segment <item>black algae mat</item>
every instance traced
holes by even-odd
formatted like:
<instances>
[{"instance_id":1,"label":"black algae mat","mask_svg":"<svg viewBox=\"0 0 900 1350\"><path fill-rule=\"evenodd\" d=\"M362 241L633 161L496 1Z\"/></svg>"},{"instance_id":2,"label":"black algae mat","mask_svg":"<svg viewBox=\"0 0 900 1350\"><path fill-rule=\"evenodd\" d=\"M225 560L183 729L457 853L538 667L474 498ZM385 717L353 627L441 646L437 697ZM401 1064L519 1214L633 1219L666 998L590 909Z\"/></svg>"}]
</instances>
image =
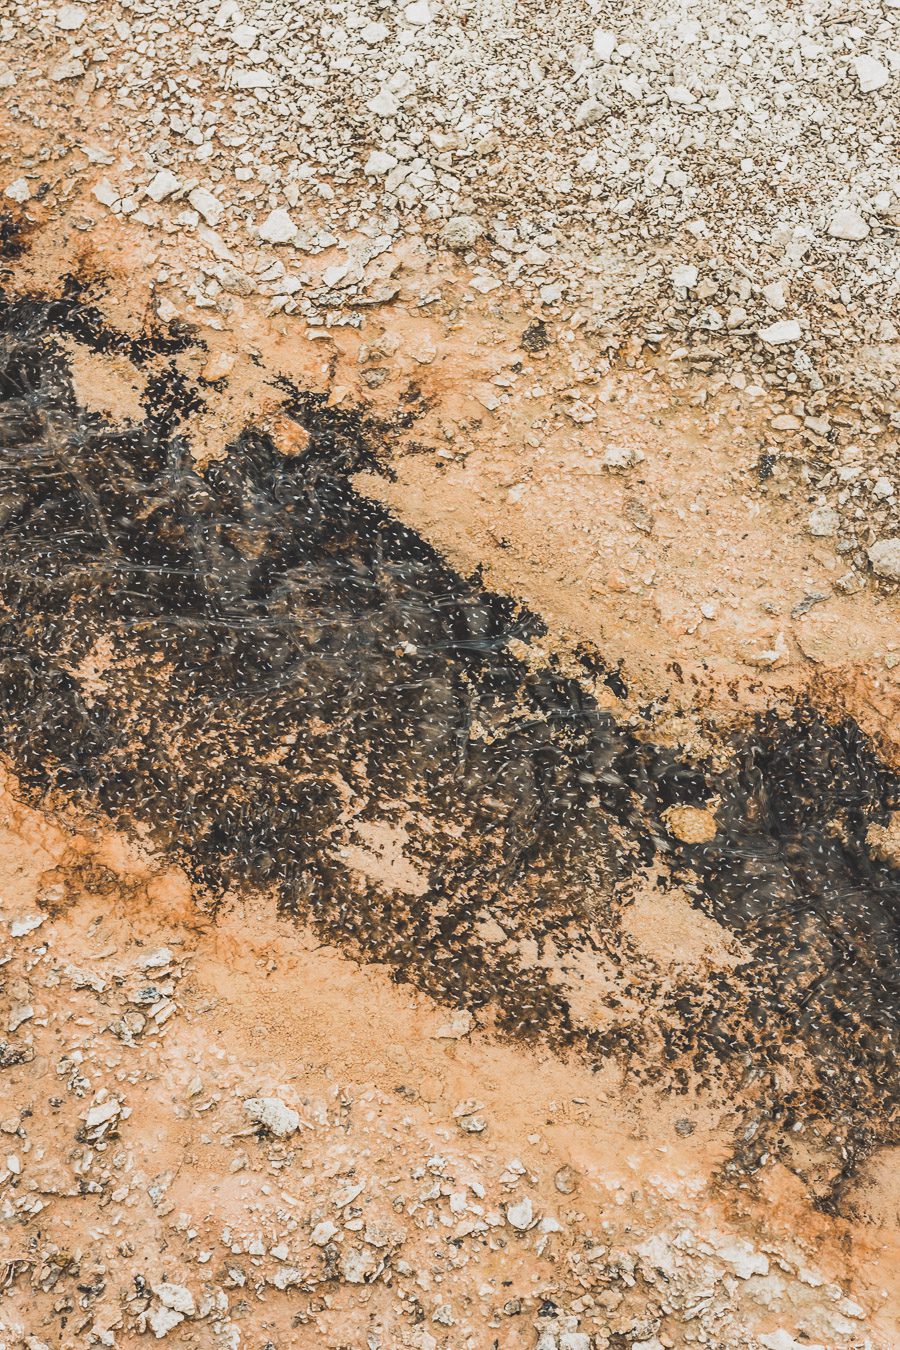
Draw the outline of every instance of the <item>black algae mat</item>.
<instances>
[{"instance_id":1,"label":"black algae mat","mask_svg":"<svg viewBox=\"0 0 900 1350\"><path fill-rule=\"evenodd\" d=\"M358 960L378 962L448 1005L493 1009L501 1030L601 1063L612 1056L637 1078L681 1091L698 1079L728 1093L741 1108L733 1165L751 1170L764 1155L796 1159L796 1138L831 1159L821 1201L830 1204L862 1155L894 1136L900 874L866 852L865 831L900 805L900 784L852 721L833 726L806 705L787 718L760 716L732 741L724 771L637 737L596 704L588 688L548 665L534 674L509 648L543 631L536 617L449 568L426 542L353 487L354 472L383 466L392 429L328 407L321 398L289 390L287 412L310 433L305 452L285 459L264 434L248 426L222 460L196 471L182 429L216 390L191 388L174 363L191 336L161 330L135 340L110 329L73 286L60 298L4 298L0 309L0 750L35 799L51 790L125 828L138 823L213 896L240 886L269 889L282 905ZM734 968L656 980L636 974L612 896L632 876L657 873L660 887L685 886L695 905L739 938L747 957ZM62 338L152 367L141 424L117 426L76 404ZM402 825L422 893L388 889L349 871L339 846L360 822ZM611 962L616 975L599 1028L578 1020L542 953ZM668 806L714 803L719 829L709 843L681 844L665 826ZM484 941L485 921L501 925L506 942Z\"/></svg>"}]
</instances>

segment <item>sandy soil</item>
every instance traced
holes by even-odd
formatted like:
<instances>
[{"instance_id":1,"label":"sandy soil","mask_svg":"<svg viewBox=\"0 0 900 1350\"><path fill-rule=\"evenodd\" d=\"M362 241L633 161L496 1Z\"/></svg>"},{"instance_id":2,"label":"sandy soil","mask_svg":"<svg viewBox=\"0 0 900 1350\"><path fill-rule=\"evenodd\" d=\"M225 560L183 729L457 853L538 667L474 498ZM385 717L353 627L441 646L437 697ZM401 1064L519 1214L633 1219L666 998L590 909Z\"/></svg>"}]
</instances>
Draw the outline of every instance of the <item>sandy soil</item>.
<instances>
[{"instance_id":1,"label":"sandy soil","mask_svg":"<svg viewBox=\"0 0 900 1350\"><path fill-rule=\"evenodd\" d=\"M677 1097L498 1034L488 1013L456 1014L320 942L264 895L234 893L217 903L150 849L55 800L27 804L12 772L3 779L2 921L10 934L2 964L0 1152L0 1345L31 1350L150 1343L241 1348L328 1346L654 1350L686 1346L893 1350L900 1342L895 1272L900 1251L897 1149L884 1148L865 1161L830 1215L814 1208L814 1188L777 1162L748 1177L729 1172L736 1118L728 1098L693 1084ZM794 435L789 397L636 340L609 358L593 333L559 315L539 350L523 338L538 312L533 300L471 292L464 263L405 240L384 265L391 302L371 307L360 327L311 328L252 294L210 312L154 277L183 257L184 239L104 215L87 234L73 225L91 205L90 179L45 161L49 192L26 206L27 247L4 278L11 291L58 294L68 274L92 283L91 300L118 329L138 335L162 313L203 338L172 362L205 390L206 406L183 424L196 463L215 461L246 424L266 426L285 455L304 449L298 424L283 417L284 381L393 424L383 452L393 476L360 474L356 486L385 503L459 569L524 602L547 622L541 649L574 670L576 650L596 650L622 681L590 686L599 703L655 741L719 757L728 731L758 711L810 698L828 714L853 716L889 761L900 762L896 589L865 576L807 523L819 497L810 467L819 451ZM729 970L744 955L735 936L648 875L628 912L629 937L662 969ZM143 417L142 394L163 361L137 367L72 340L68 347L79 402L125 423ZM350 870L415 897L422 881L388 827L375 827L343 851ZM598 963L572 983L584 1019L598 1022L611 992ZM300 1118L284 1137L254 1123L245 1102L272 1097ZM41 137L19 127L15 156L25 164ZM104 674L103 651L79 675L85 688ZM216 238L189 248L214 262Z\"/></svg>"},{"instance_id":2,"label":"sandy soil","mask_svg":"<svg viewBox=\"0 0 900 1350\"><path fill-rule=\"evenodd\" d=\"M815 1213L792 1174L779 1167L738 1188L715 1179L728 1130L729 1104L710 1096L623 1092L619 1076L511 1045L314 941L263 897L235 897L214 911L188 881L131 840L70 819L66 825L23 806L9 777L2 786L3 922L13 934L4 968L5 1026L18 1023L5 1046L3 1210L6 1227L5 1332L55 1346L142 1344L141 1329L165 1304L170 1284L190 1291L195 1309L171 1330L174 1344L350 1345L374 1335L385 1345L432 1345L448 1332L454 1345L532 1345L537 1329L556 1323L606 1343L761 1345L864 1343L855 1330L864 1316L868 1344L890 1346L899 1333L890 1291L899 1240L886 1158L872 1164L853 1201L854 1222ZM301 1133L280 1139L249 1126L242 1101L274 1096L299 1113Z\"/></svg>"},{"instance_id":3,"label":"sandy soil","mask_svg":"<svg viewBox=\"0 0 900 1350\"><path fill-rule=\"evenodd\" d=\"M335 328L299 335L294 320L264 314L260 301L236 298L225 321L193 311L209 355L188 352L178 363L190 377L216 375L205 410L185 428L198 463L220 456L229 440L248 422L268 422L287 453L292 425L278 419L281 380L327 392L330 402L392 419L399 405L413 412L412 426L386 445L395 480L368 478L364 490L384 500L467 574L480 567L490 586L520 598L548 620L557 652L589 644L620 669L629 694L620 712L653 701L657 731L670 716L673 737L700 736L706 714L717 722L812 692L820 705L847 711L894 756L897 752L898 647L895 597L851 577L832 540L812 537L805 526L813 502L805 456L771 430L772 406L757 387L735 389L724 377L691 371L639 347L606 370L590 338L560 324L547 351L528 353L520 344L532 317L527 309L468 297L464 324L458 316L464 278L449 260L428 265L413 255L398 271L409 295L368 321L364 329ZM113 224L98 225L87 239L52 225L16 267L16 287L45 289L73 271L98 278L96 302L102 314L128 332L138 332L154 303L150 269L177 244L156 238L152 247ZM135 371L81 349L75 373L78 390L98 407L114 402L125 418L135 413ZM411 303L431 283L443 299L424 318ZM364 377L372 367L386 376L374 389Z\"/></svg>"}]
</instances>

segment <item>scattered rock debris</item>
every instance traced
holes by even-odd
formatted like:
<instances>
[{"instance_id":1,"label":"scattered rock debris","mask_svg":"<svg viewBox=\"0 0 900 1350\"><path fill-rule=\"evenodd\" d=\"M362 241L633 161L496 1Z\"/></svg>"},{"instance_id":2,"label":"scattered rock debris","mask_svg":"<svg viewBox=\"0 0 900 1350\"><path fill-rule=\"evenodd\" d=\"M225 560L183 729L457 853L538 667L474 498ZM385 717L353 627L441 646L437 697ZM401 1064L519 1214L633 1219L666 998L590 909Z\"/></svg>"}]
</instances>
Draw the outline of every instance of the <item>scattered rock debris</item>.
<instances>
[{"instance_id":1,"label":"scattered rock debris","mask_svg":"<svg viewBox=\"0 0 900 1350\"><path fill-rule=\"evenodd\" d=\"M23 0L0 15L0 259L4 321L23 302L21 330L0 344L4 434L2 738L15 769L0 792L0 1225L0 1345L5 1350L208 1345L214 1350L400 1350L895 1350L900 1340L889 1253L897 1226L890 1042L896 1031L897 782L843 707L897 752L900 430L897 390L899 10L893 0L845 15L826 5L612 5L236 0L43 6ZM545 626L499 591L529 597L611 656L550 654ZM360 452L359 419L375 408L367 434L406 447L370 499L359 486L390 458ZM397 736L379 682L385 652L410 674ZM366 647L359 605L374 576L385 642ZM744 722L706 723L709 667ZM327 538L314 567L288 523L298 510ZM836 714L779 719L800 697L801 675ZM344 677L333 622L341 604L360 657ZM322 392L301 398L288 354L303 349ZM307 720L308 704L330 690L327 718ZM303 698L271 704L302 672ZM453 573L423 540L466 562Z\"/></svg>"},{"instance_id":2,"label":"scattered rock debris","mask_svg":"<svg viewBox=\"0 0 900 1350\"><path fill-rule=\"evenodd\" d=\"M14 1033L35 1058L6 1065L0 1200L8 1238L1 1324L9 1350L166 1344L313 1346L375 1343L431 1347L482 1346L486 1336L517 1346L610 1350L621 1345L746 1347L789 1344L767 1328L787 1324L803 1341L842 1348L883 1344L866 1331L875 1307L859 1304L834 1277L839 1255L816 1238L755 1238L749 1220L730 1221L713 1190L696 1209L698 1179L686 1157L670 1164L658 1150L658 1176L650 1177L641 1161L648 1143L631 1138L632 1157L610 1155L576 1166L559 1154L608 1126L590 1122L586 1097L537 1108L557 1118L529 1134L520 1157L500 1138L454 1135L444 1095L403 1094L344 1078L323 1040L297 1043L292 1025L269 1065L254 1056L252 1021L230 1042L217 1039L231 1008L246 1000L252 1017L267 1015L272 959L314 972L316 949L296 950L264 905L221 915L217 935L198 936L188 912L159 910L159 897L177 893L176 874L111 836L89 839L51 823L16 801L14 780L4 779L0 793L4 854L14 904L41 903L47 867L68 887L69 907L19 939L3 979L53 1011ZM419 1014L386 987L353 1022L378 1055L405 1025L407 1074L416 1079L429 1060L415 1055ZM149 972L170 990L178 1010L124 1040L114 1031ZM252 957L240 966L240 989L212 995L209 971L216 947L233 945ZM272 1093L287 1076L296 1110ZM684 1215L673 1227L667 1209L675 1195ZM78 1211L84 1238L71 1239L71 1218ZM110 912L106 905L114 892L129 900ZM338 997L326 1019L347 1017ZM303 1019L315 997L293 1001ZM248 1138L247 1117L267 1128ZM263 1084L265 1095L247 1098L250 1084ZM685 1132L676 1119L672 1147Z\"/></svg>"},{"instance_id":3,"label":"scattered rock debris","mask_svg":"<svg viewBox=\"0 0 900 1350\"><path fill-rule=\"evenodd\" d=\"M885 4L867 24L836 22L820 3L803 10L704 1L687 16L655 3L625 15L608 0L557 6L550 19L532 0L508 14L463 0L389 7L312 0L298 11L285 0L163 2L151 11L67 4L55 10L24 0L4 22L0 94L7 122L26 143L0 181L7 202L63 211L82 183L91 205L76 221L85 238L113 224L152 244L158 304L213 329L240 316L241 298L256 298L269 316L295 317L299 331L365 326L396 301L461 314L479 300L537 310L522 347L541 356L549 326L621 360L665 351L674 363L711 371L749 402L769 404L773 437L805 461L805 471L839 516L838 547L878 584L896 585L896 572L867 568L866 549L897 527L897 503L872 493L876 480L897 481L900 416L894 380L900 180L896 173L897 9ZM592 417L597 378L583 359L574 370L582 418ZM868 449L866 464L854 464L862 437Z\"/></svg>"},{"instance_id":4,"label":"scattered rock debris","mask_svg":"<svg viewBox=\"0 0 900 1350\"><path fill-rule=\"evenodd\" d=\"M0 1063L13 1089L5 1210L27 1238L9 1268L20 1341L34 1312L69 1344L126 1344L132 1334L164 1339L206 1322L215 1343L238 1344L251 1289L259 1328L285 1337L287 1320L342 1343L361 1315L360 1290L391 1335L414 1337L423 1319L474 1346L504 1317L521 1316L526 1343L610 1350L620 1341L746 1346L763 1330L759 1310L789 1310L796 1329L849 1350L875 1293L823 1302L813 1253L764 1235L760 1220L709 1219L716 1192L708 1159L690 1185L683 1170L658 1181L648 1157L613 1173L579 1155L577 1166L541 1135L561 1112L557 1094L509 1147L511 1100L498 1097L477 1056L497 1028L526 1041L503 1052L531 1080L528 1040L582 1057L552 1069L576 1121L591 1097L564 1087L620 1062L640 1091L657 1093L656 1156L711 1142L694 1124L702 1093L728 1125L711 1151L733 1178L796 1176L833 1209L857 1159L889 1147L889 1029L897 968L879 918L896 893L886 816L897 780L851 723L832 728L808 708L786 724L771 716L716 766L637 737L599 710L579 683L512 654L544 636L536 616L451 571L423 541L349 486L348 475L378 465L372 438L385 430L306 394L288 405L303 427L294 454L249 427L224 460L176 472L180 410L198 408L186 381L159 382L145 423L122 429L79 407L55 324L105 346L129 342L70 302L12 301L5 310L3 447L10 465L2 595L17 599L7 626L4 743L31 797L50 786L97 821L131 821L135 839L80 845L8 794L10 956L3 967L5 1015ZM233 886L281 890L297 944L305 925L446 1003L464 986L470 1006L428 1010L428 1029L410 1028L398 1066L416 1049L470 1061L452 1098L420 1081L360 1087L334 1074L335 1043L323 1051L314 1094L295 1081L304 1043L291 1025L277 1065L248 1048L229 1057L203 1029L216 1006L195 925L220 935ZM320 794L311 786L324 765L321 726L309 717L309 679L319 680L320 721L344 657L360 675L339 706L366 731L328 741L333 761ZM455 680L473 701L465 723L468 768L458 770L460 694L447 705L396 704L397 664L428 677L432 696ZM528 829L530 868L508 870L519 836L491 822L502 791L515 812L526 800L526 768L543 791ZM74 1189L87 1203L84 1231L103 1237L73 1251L48 1211ZM319 615L333 633L325 679L315 643L288 662L283 636ZM863 935L851 993L829 950L838 922ZM283 946L260 941L260 1021ZM239 922L219 980L230 998L247 938ZM657 904L634 898L638 865L654 867ZM54 689L53 720L29 712L42 678ZM676 935L702 901L717 917L697 914L695 951ZM254 644L235 647L231 628L239 616L254 618ZM80 522L63 540L69 571L31 563L59 558L61 519ZM99 466L114 518L89 505ZM116 626L129 611L148 630L123 644ZM203 583L203 620L181 631L197 605L186 576ZM363 625L357 612L362 567L373 588ZM80 606L78 627L59 626L60 600ZM294 968L283 997L296 1002L308 974ZM284 623L288 576L305 600ZM89 594L78 591L79 560L95 566ZM805 923L798 927L788 903L802 884ZM270 697L256 752L258 688ZM145 940L133 926L142 903L153 927ZM175 329L149 350L190 345ZM209 667L196 659L201 635L217 652ZM308 583L316 576L329 609L317 611ZM211 712L182 721L230 699L227 726ZM766 1072L745 1074L745 1042ZM303 819L293 809L298 782L307 784ZM79 1304L56 1288L70 1270ZM686 1209L673 1231L672 1184ZM140 484L146 510L123 509ZM505 789L497 766L521 768ZM781 1285L766 1286L777 1253ZM46 1093L48 1061L61 1081ZM286 810L284 831L264 814Z\"/></svg>"}]
</instances>

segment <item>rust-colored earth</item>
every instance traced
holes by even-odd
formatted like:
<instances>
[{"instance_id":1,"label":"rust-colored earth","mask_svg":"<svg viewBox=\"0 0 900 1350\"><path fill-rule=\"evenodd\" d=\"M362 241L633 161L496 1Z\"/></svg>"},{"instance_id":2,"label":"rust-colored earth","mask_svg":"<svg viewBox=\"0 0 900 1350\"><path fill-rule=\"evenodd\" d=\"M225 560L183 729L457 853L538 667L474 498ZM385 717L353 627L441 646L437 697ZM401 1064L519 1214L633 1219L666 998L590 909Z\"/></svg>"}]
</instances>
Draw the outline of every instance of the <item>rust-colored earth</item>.
<instances>
[{"instance_id":1,"label":"rust-colored earth","mask_svg":"<svg viewBox=\"0 0 900 1350\"><path fill-rule=\"evenodd\" d=\"M893 1350L900 1340L895 1048L898 715L896 594L872 579L858 589L829 537L809 534L811 498L798 451L768 459L771 410L728 381L637 341L609 361L582 329L551 322L548 344L522 343L534 315L514 298L468 297L460 261L397 248L398 295L354 326L311 329L247 296L213 316L178 295L166 310L151 275L182 246L109 218L84 235L72 224L90 201L86 182L60 180L10 224L3 280L3 716L0 1079L0 1345L37 1350L86 1346L373 1347L647 1350L687 1346ZM146 577L186 568L190 597ZM353 638L355 686L338 658ZM255 1098L279 1103L260 1125Z\"/></svg>"}]
</instances>

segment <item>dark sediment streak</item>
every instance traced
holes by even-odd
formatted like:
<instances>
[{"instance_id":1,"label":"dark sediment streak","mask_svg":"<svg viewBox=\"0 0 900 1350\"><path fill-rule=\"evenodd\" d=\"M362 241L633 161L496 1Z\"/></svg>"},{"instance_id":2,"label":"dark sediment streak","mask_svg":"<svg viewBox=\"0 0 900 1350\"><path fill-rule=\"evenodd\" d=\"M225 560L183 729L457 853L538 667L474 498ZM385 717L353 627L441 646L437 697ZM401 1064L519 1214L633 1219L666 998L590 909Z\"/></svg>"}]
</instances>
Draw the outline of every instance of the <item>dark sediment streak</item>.
<instances>
[{"instance_id":1,"label":"dark sediment streak","mask_svg":"<svg viewBox=\"0 0 900 1350\"><path fill-rule=\"evenodd\" d=\"M891 1137L898 996L898 874L866 852L865 830L898 806L898 782L852 722L834 726L804 705L790 718L760 717L733 744L726 772L638 738L598 706L586 687L549 666L535 674L514 657L508 643L543 632L535 616L450 569L430 546L351 485L356 470L377 468L388 429L293 390L288 409L311 436L303 454L285 459L265 435L248 427L223 460L197 473L179 428L216 393L190 387L174 362L188 335L157 332L135 340L110 329L73 289L59 300L7 298L0 307L0 748L29 790L61 793L123 825L138 821L212 893L243 885L268 887L326 938L452 1004L495 1007L503 1030L576 1050L594 1063L615 1054L636 1074L683 1088L695 1076L733 1091L750 1126L736 1156L747 1167L771 1150L787 1150L796 1122L821 1134L833 1185L868 1148ZM652 865L664 887L682 881L698 906L738 936L752 956L736 969L663 980L637 978L622 935L612 888ZM141 425L116 426L77 406L60 337L152 367ZM340 847L361 821L392 821L407 831L407 853L428 881L421 896L364 883L341 862ZM618 971L602 1031L576 1021L561 987L532 953L596 953ZM682 845L665 828L666 807L717 800L718 833L708 844ZM486 917L500 922L510 939L498 949L479 936ZM100 652L102 673L86 683L78 671ZM637 1000L645 1016L624 1015Z\"/></svg>"}]
</instances>

